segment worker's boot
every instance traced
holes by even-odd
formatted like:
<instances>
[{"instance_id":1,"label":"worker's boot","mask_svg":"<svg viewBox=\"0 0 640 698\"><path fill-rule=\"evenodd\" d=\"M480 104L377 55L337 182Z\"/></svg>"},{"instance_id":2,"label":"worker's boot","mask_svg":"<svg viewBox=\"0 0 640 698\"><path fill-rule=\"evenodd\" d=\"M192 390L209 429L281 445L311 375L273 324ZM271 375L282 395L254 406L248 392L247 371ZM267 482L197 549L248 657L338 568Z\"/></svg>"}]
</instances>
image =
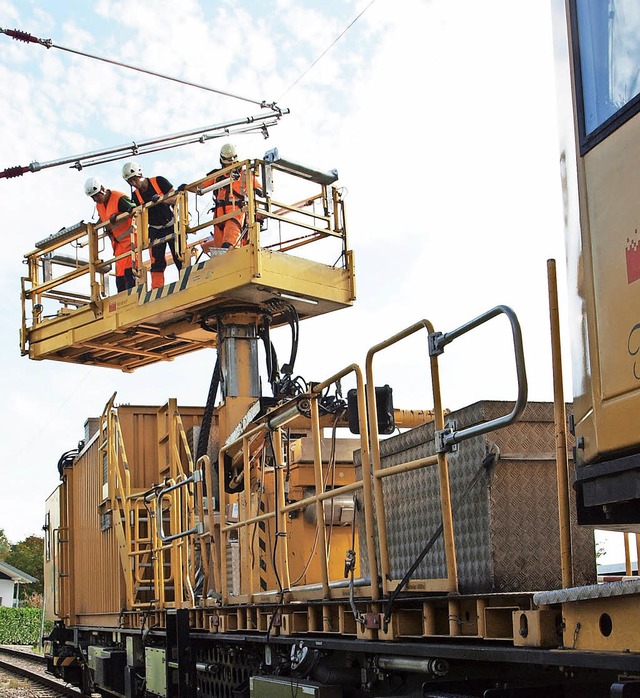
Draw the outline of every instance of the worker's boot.
<instances>
[{"instance_id":1,"label":"worker's boot","mask_svg":"<svg viewBox=\"0 0 640 698\"><path fill-rule=\"evenodd\" d=\"M164 285L164 272L157 272L151 271L151 288L153 289L158 288Z\"/></svg>"}]
</instances>

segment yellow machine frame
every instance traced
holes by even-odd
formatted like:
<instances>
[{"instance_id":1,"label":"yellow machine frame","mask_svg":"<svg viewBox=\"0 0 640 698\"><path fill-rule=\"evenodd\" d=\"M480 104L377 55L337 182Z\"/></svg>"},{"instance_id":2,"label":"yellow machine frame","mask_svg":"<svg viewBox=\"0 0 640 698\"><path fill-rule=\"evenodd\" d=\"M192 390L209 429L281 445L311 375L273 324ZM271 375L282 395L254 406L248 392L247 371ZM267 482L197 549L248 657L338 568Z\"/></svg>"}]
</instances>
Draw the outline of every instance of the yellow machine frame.
<instances>
[{"instance_id":1,"label":"yellow machine frame","mask_svg":"<svg viewBox=\"0 0 640 698\"><path fill-rule=\"evenodd\" d=\"M354 261L348 246L343 200L339 189L327 183L327 175L263 160L248 160L220 170L215 175L223 180L214 186L202 187L210 177L197 180L176 193L174 241L183 266L177 280L152 291L147 284L149 239L148 232L148 203L135 209L132 219L137 230L137 245L131 253L139 284L135 288L110 296L107 281L110 268L120 257L104 256L108 223L85 223L66 229L40 242L37 249L25 255L29 273L22 280L21 352L33 359L47 359L118 368L126 371L216 344L216 336L201 327L201 322L233 306L262 307L273 312L272 326L279 325L279 302L295 306L300 318L323 314L350 305L355 298ZM232 213L216 217L198 212L198 198L220 188L238 168L246 171L246 245L229 250L213 250L210 259L199 247L214 226L232 217ZM284 198L284 191L295 191L297 198L293 201ZM261 229L269 224L278 228L278 235ZM259 183L263 196L254 191L254 176Z\"/></svg>"}]
</instances>

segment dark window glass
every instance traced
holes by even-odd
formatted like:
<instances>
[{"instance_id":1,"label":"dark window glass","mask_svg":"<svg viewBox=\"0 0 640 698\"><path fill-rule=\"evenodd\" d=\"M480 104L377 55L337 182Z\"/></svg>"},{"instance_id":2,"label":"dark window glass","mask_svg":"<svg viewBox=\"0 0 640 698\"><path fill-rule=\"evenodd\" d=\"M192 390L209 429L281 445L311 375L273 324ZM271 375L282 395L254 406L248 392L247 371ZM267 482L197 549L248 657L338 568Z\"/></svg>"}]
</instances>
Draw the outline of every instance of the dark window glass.
<instances>
[{"instance_id":1,"label":"dark window glass","mask_svg":"<svg viewBox=\"0 0 640 698\"><path fill-rule=\"evenodd\" d=\"M640 2L636 0L575 0L577 15L580 67L582 82L581 86L584 116L584 130L587 137L640 93Z\"/></svg>"}]
</instances>

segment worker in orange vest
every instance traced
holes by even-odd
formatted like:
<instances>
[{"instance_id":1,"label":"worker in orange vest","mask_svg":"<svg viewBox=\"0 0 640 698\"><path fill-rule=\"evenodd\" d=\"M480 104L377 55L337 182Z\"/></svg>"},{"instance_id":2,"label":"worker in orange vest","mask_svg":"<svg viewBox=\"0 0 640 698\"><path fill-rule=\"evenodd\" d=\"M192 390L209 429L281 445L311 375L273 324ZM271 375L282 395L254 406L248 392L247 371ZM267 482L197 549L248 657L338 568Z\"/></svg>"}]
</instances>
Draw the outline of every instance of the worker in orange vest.
<instances>
[{"instance_id":1,"label":"worker in orange vest","mask_svg":"<svg viewBox=\"0 0 640 698\"><path fill-rule=\"evenodd\" d=\"M168 243L174 263L179 272L182 267L182 262L176 250L175 243L173 200L165 200L149 208L148 216L149 239L152 244L151 250L152 263L150 268L151 276L151 289L164 286L164 272L167 266L166 257L166 247ZM174 194L173 185L167 179L161 176L147 178L143 176L142 167L136 162L128 162L123 165L122 175L132 188L133 197L138 205L150 202L156 203L161 198ZM165 240L157 244L153 244L156 240Z\"/></svg>"},{"instance_id":2,"label":"worker in orange vest","mask_svg":"<svg viewBox=\"0 0 640 698\"><path fill-rule=\"evenodd\" d=\"M215 210L214 218L218 218L227 214L233 214L227 219L214 225L213 237L203 242L202 248L205 252L213 248L229 248L246 244L248 240L242 238L243 228L247 214L243 211L246 201L246 169L242 168L214 177L203 182L201 186L204 188L229 178L231 182L214 191ZM236 162L238 158L236 148L231 144L224 144L220 151L220 167L207 174L214 174ZM258 196L263 194L256 178L254 177L253 186Z\"/></svg>"},{"instance_id":3,"label":"worker in orange vest","mask_svg":"<svg viewBox=\"0 0 640 698\"><path fill-rule=\"evenodd\" d=\"M116 223L116 219L120 214L132 211L136 206L126 194L113 190L106 189L101 180L96 177L91 177L85 181L85 193L95 202L100 222L110 221L110 225L106 229L107 233L111 240L114 257L125 254L128 255L116 261L116 285L118 292L135 287L136 282L133 270L133 252L136 248L136 231L130 216Z\"/></svg>"}]
</instances>

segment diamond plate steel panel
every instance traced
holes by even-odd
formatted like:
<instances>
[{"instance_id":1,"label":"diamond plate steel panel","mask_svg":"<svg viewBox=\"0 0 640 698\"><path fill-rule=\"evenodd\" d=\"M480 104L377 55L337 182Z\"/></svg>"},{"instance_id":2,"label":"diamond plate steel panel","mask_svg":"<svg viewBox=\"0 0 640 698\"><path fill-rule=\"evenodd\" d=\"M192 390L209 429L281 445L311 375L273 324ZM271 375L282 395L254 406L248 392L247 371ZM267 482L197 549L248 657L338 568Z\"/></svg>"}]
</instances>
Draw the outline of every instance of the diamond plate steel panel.
<instances>
[{"instance_id":1,"label":"diamond plate steel panel","mask_svg":"<svg viewBox=\"0 0 640 698\"><path fill-rule=\"evenodd\" d=\"M513 425L463 442L448 458L460 593L515 592L555 589L561 586L553 404L528 403L520 421ZM392 579L402 578L441 521L437 467L429 467L382 480ZM381 442L382 468L434 454L434 424L430 423ZM572 538L574 581L579 585L592 583L596 580L595 549L592 531L577 527L575 504L572 500ZM514 403L482 401L452 413L446 419L455 420L459 429L510 413ZM414 579L445 577L444 545L441 538L413 574ZM491 448L498 448L500 456L491 472L484 471L472 489L467 488L482 465L483 459ZM361 549L361 565L368 571L366 551Z\"/></svg>"}]
</instances>

